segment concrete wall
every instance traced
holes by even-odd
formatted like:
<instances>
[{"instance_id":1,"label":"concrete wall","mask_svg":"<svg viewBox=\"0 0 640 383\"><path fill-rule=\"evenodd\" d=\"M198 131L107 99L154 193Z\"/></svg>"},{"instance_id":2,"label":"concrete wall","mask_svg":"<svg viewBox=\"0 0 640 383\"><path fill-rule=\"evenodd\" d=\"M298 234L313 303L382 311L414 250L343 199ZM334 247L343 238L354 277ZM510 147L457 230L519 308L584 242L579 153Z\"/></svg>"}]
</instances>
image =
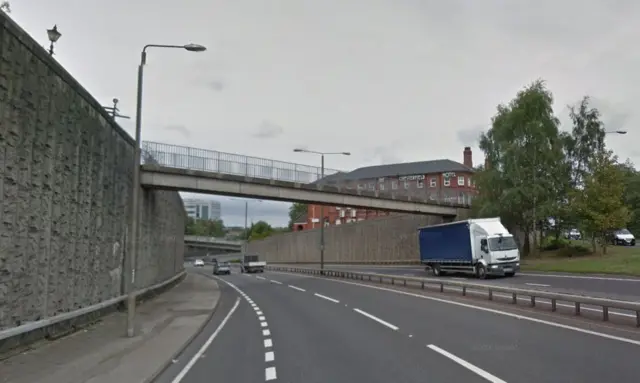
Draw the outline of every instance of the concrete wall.
<instances>
[{"instance_id":1,"label":"concrete wall","mask_svg":"<svg viewBox=\"0 0 640 383\"><path fill-rule=\"evenodd\" d=\"M353 262L391 260L419 260L417 241L417 231L419 227L442 223L442 218L435 216L413 215L397 215L348 224L326 227L325 232L325 262ZM314 229L277 235L258 241L253 241L248 244L248 252L258 254L268 262L300 263L309 262L319 262L319 229Z\"/></svg>"},{"instance_id":2,"label":"concrete wall","mask_svg":"<svg viewBox=\"0 0 640 383\"><path fill-rule=\"evenodd\" d=\"M121 294L121 279L132 185L133 141L108 115L96 100L37 43L4 14L0 11L0 330L91 305ZM166 279L182 269L184 220L183 203L176 192L140 191L143 195L142 209L141 255L139 259L136 286L143 287Z\"/></svg>"}]
</instances>

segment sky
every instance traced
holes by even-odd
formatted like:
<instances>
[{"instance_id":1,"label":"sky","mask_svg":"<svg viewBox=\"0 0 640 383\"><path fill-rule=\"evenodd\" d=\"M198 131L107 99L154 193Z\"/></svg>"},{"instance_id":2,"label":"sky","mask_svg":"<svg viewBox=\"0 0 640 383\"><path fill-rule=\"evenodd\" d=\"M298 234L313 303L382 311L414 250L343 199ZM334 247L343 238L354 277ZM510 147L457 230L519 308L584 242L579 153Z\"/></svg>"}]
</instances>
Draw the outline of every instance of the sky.
<instances>
[{"instance_id":1,"label":"sky","mask_svg":"<svg viewBox=\"0 0 640 383\"><path fill-rule=\"evenodd\" d=\"M637 146L640 119L635 104L640 97L640 50L636 47L640 37L640 2L632 0L446 0L184 0L178 1L12 0L12 17L43 45L48 45L46 30L56 24L62 35L55 48L58 61L105 106L116 96L123 115L135 116L136 77L141 48L146 44L204 44L209 50L198 54L176 49L149 49L145 73L142 139L319 166L317 156L292 152L296 146L318 151L350 151L350 157L327 157L327 168L348 170L367 165L446 158L462 162L463 146L472 146L476 164L484 160L477 143L480 132L487 129L498 104L508 102L524 86L539 78L545 79L556 100L555 111L566 122L567 106L590 94L609 130L628 130L627 136L609 135L606 143L621 157L640 163L640 150ZM252 214L279 226L287 223L288 203L253 202ZM223 219L234 225L244 222L244 201L216 196L222 203ZM133 134L133 119L120 121L125 130Z\"/></svg>"}]
</instances>

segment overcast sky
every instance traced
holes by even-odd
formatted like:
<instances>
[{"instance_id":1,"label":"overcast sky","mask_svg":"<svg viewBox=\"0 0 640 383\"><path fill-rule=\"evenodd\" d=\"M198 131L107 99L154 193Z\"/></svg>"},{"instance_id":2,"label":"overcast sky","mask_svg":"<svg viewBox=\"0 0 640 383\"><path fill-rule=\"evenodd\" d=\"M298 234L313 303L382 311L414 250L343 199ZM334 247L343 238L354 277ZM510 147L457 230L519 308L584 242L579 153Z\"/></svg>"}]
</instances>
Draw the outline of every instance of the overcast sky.
<instances>
[{"instance_id":1,"label":"overcast sky","mask_svg":"<svg viewBox=\"0 0 640 383\"><path fill-rule=\"evenodd\" d=\"M353 156L327 158L327 167L346 170L365 165L446 158L462 162L463 145L473 146L475 162L483 161L477 147L478 133L487 127L498 103L509 101L520 88L538 78L544 78L555 95L557 113L567 112L565 106L590 93L611 129L628 129L628 136L609 136L607 144L621 156L640 163L637 103L640 98L640 49L640 1L628 0L274 0L156 0L152 1L110 0L12 0L12 17L37 39L47 45L46 30L57 24L62 36L56 47L57 59L105 106L118 96L123 114L134 116L136 75L140 49L146 44L180 44L195 42L210 48L204 53L157 49L149 52L144 91L143 139L317 165L318 158L291 152L296 145L322 151L351 151ZM277 224L286 223L287 204L255 203L255 213ZM244 217L244 203L226 199L223 205L225 219ZM126 130L132 132L133 120L121 121Z\"/></svg>"}]
</instances>

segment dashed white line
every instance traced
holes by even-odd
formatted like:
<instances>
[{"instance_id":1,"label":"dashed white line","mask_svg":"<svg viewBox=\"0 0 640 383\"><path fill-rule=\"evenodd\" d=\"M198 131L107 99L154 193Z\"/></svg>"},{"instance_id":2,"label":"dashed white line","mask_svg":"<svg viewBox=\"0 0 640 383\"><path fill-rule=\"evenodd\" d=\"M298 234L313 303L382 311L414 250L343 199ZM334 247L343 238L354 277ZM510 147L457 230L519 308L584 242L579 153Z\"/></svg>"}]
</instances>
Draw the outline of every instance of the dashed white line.
<instances>
[{"instance_id":1,"label":"dashed white line","mask_svg":"<svg viewBox=\"0 0 640 383\"><path fill-rule=\"evenodd\" d=\"M265 339L264 340L264 346L265 348L269 348L273 346L273 343L271 339L269 338Z\"/></svg>"},{"instance_id":2,"label":"dashed white line","mask_svg":"<svg viewBox=\"0 0 640 383\"><path fill-rule=\"evenodd\" d=\"M257 318L261 321L265 321L265 316L260 316Z\"/></svg>"},{"instance_id":3,"label":"dashed white line","mask_svg":"<svg viewBox=\"0 0 640 383\"><path fill-rule=\"evenodd\" d=\"M276 371L275 367L267 367L265 371L265 380L268 381L274 380L277 378Z\"/></svg>"},{"instance_id":4,"label":"dashed white line","mask_svg":"<svg viewBox=\"0 0 640 383\"><path fill-rule=\"evenodd\" d=\"M313 294L318 297L335 303L339 303L339 300L337 300L333 298L316 293Z\"/></svg>"},{"instance_id":5,"label":"dashed white line","mask_svg":"<svg viewBox=\"0 0 640 383\"><path fill-rule=\"evenodd\" d=\"M260 276L256 276L256 278L262 280L266 280L266 278Z\"/></svg>"},{"instance_id":6,"label":"dashed white line","mask_svg":"<svg viewBox=\"0 0 640 383\"><path fill-rule=\"evenodd\" d=\"M270 280L270 282L277 284L283 285L282 284L282 282L275 280Z\"/></svg>"},{"instance_id":7,"label":"dashed white line","mask_svg":"<svg viewBox=\"0 0 640 383\"><path fill-rule=\"evenodd\" d=\"M270 336L270 331L269 329L266 329L262 330L263 337L264 336Z\"/></svg>"},{"instance_id":8,"label":"dashed white line","mask_svg":"<svg viewBox=\"0 0 640 383\"><path fill-rule=\"evenodd\" d=\"M202 356L220 332L226 323L230 318L240 304L240 298L238 298L230 311L216 329L213 334L209 337L205 343L192 358L187 364L180 372L172 381L172 383L177 383L181 382L186 375L195 364Z\"/></svg>"},{"instance_id":9,"label":"dashed white line","mask_svg":"<svg viewBox=\"0 0 640 383\"><path fill-rule=\"evenodd\" d=\"M274 361L274 353L273 351L269 351L265 353L265 362L270 362Z\"/></svg>"},{"instance_id":10,"label":"dashed white line","mask_svg":"<svg viewBox=\"0 0 640 383\"><path fill-rule=\"evenodd\" d=\"M256 314L260 316L263 315L262 311L256 310Z\"/></svg>"},{"instance_id":11,"label":"dashed white line","mask_svg":"<svg viewBox=\"0 0 640 383\"><path fill-rule=\"evenodd\" d=\"M260 323L261 327L266 327L268 326L267 322L264 321Z\"/></svg>"},{"instance_id":12,"label":"dashed white line","mask_svg":"<svg viewBox=\"0 0 640 383\"><path fill-rule=\"evenodd\" d=\"M546 287L550 287L550 285L546 284L530 283L524 283L527 285L531 286Z\"/></svg>"},{"instance_id":13,"label":"dashed white line","mask_svg":"<svg viewBox=\"0 0 640 383\"><path fill-rule=\"evenodd\" d=\"M436 352L446 357L464 367L487 380L492 383L506 383L505 381L493 375L470 363L432 344L426 346Z\"/></svg>"},{"instance_id":14,"label":"dashed white line","mask_svg":"<svg viewBox=\"0 0 640 383\"><path fill-rule=\"evenodd\" d=\"M396 326L377 317L362 310L355 308L353 310L364 316L377 322L395 331L397 331L399 328Z\"/></svg>"},{"instance_id":15,"label":"dashed white line","mask_svg":"<svg viewBox=\"0 0 640 383\"><path fill-rule=\"evenodd\" d=\"M292 285L287 285L291 288L299 291L305 292L306 290L302 288Z\"/></svg>"}]
</instances>

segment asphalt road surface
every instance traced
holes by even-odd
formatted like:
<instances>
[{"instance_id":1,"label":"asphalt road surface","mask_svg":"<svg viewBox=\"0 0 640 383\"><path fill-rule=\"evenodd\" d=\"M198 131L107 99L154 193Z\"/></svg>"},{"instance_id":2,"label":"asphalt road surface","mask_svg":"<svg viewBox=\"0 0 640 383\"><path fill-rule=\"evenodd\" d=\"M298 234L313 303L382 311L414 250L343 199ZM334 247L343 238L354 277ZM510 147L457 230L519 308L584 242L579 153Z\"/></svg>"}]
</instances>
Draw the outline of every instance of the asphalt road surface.
<instances>
[{"instance_id":1,"label":"asphalt road surface","mask_svg":"<svg viewBox=\"0 0 640 383\"><path fill-rule=\"evenodd\" d=\"M582 275L555 273L534 273L522 272L511 278L493 278L485 280L479 280L470 276L461 275L453 276L445 276L440 278L467 279L472 282L499 285L508 285L520 288L548 290L627 300L640 301L640 278L599 275ZM326 264L325 268L346 268L356 271L418 277L433 277L432 273L425 271L425 267L415 266L378 266L356 265L340 265ZM317 266L301 266L305 267L319 267Z\"/></svg>"},{"instance_id":2,"label":"asphalt road surface","mask_svg":"<svg viewBox=\"0 0 640 383\"><path fill-rule=\"evenodd\" d=\"M640 373L640 341L628 337L640 338L638 333L613 335L584 329L473 305L368 287L358 284L284 273L237 274L221 277L222 299L214 317L204 330L156 383L236 382L240 383L261 381L318 383L459 382L523 382L527 383L636 381Z\"/></svg>"}]
</instances>

